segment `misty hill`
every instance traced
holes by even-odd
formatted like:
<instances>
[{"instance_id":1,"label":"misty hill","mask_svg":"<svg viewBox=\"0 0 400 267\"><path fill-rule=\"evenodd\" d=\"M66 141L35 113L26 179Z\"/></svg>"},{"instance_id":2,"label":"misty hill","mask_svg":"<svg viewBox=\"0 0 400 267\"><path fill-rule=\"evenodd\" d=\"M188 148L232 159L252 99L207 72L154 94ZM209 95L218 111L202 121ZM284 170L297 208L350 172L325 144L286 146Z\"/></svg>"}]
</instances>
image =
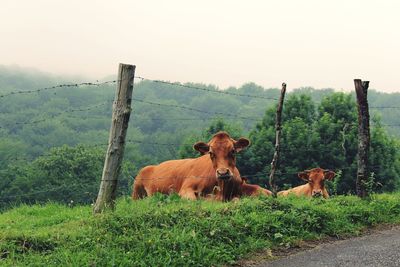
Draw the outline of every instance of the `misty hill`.
<instances>
[{"instance_id":1,"label":"misty hill","mask_svg":"<svg viewBox=\"0 0 400 267\"><path fill-rule=\"evenodd\" d=\"M279 98L279 88L264 88L253 83L249 83L237 88L233 87L227 88L225 92L257 97L247 97L215 93L219 88L213 85L197 84L186 84L190 86L205 88L206 91L160 83L145 80L134 85L134 98L148 103L134 101L128 138L139 140L149 140L160 143L181 143L186 136L198 132L207 127L214 118L222 118L242 129L244 134L248 133L256 123L261 121L266 109L273 106L277 101L267 98ZM73 145L80 143L87 144L94 144L107 142L115 84L107 84L101 86L60 88L36 93L11 95L0 99L0 133L2 140L10 140L24 147L18 154L37 155L52 147L64 144ZM71 82L71 77L62 78L32 70L0 67L0 94L22 90L31 90ZM369 98L372 117L380 116L389 133L400 136L400 108L388 108L400 106L400 94L369 91ZM317 104L323 97L334 93L332 89L299 88L291 91L287 94L309 94ZM158 147L141 147L142 152L157 155ZM167 157L175 156L176 148L167 148L170 153ZM76 78L75 82L83 82L83 78ZM183 109L175 106L185 106L193 109ZM166 106L150 104L159 103Z\"/></svg>"}]
</instances>

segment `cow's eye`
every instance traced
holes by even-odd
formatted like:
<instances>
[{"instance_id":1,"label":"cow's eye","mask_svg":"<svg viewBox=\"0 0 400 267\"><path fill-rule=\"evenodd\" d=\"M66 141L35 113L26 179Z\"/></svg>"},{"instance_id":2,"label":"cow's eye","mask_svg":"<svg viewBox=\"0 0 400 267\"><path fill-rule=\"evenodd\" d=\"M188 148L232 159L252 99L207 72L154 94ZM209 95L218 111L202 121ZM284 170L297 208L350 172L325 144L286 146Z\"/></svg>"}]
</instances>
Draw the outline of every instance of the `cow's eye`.
<instances>
[{"instance_id":1,"label":"cow's eye","mask_svg":"<svg viewBox=\"0 0 400 267\"><path fill-rule=\"evenodd\" d=\"M214 159L215 155L214 153L210 151L209 154L212 159L213 157Z\"/></svg>"},{"instance_id":2,"label":"cow's eye","mask_svg":"<svg viewBox=\"0 0 400 267\"><path fill-rule=\"evenodd\" d=\"M234 150L232 150L231 153L232 156L234 157L236 153L236 151Z\"/></svg>"}]
</instances>

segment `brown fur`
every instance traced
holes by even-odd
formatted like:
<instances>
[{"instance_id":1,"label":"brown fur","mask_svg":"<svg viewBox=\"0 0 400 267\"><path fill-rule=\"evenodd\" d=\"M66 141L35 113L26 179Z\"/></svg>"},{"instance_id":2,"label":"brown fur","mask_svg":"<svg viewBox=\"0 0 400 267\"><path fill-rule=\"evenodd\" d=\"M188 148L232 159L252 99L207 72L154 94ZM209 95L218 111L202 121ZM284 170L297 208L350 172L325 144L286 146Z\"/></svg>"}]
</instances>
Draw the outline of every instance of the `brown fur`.
<instances>
[{"instance_id":1,"label":"brown fur","mask_svg":"<svg viewBox=\"0 0 400 267\"><path fill-rule=\"evenodd\" d=\"M241 195L240 189L241 181L240 174L237 168L234 156L230 156L233 150L238 152L249 144L249 140L242 138L235 142L226 132L219 132L212 138L208 144L201 142L194 144L195 149L204 154L197 158L174 160L167 161L154 166L148 166L142 169L137 176L134 183L132 197L134 199L142 198L146 196L150 196L157 192L165 194L169 194L174 192L178 193L181 197L193 200L213 193L215 186L220 187L214 199L225 201L230 200ZM223 180L218 178L220 173L225 174L230 174L230 180Z\"/></svg>"},{"instance_id":2,"label":"brown fur","mask_svg":"<svg viewBox=\"0 0 400 267\"><path fill-rule=\"evenodd\" d=\"M242 178L242 183L241 187L242 195L247 196L258 196L263 195L268 196L272 196L272 192L258 185L250 184L247 183L247 179L243 177Z\"/></svg>"}]
</instances>

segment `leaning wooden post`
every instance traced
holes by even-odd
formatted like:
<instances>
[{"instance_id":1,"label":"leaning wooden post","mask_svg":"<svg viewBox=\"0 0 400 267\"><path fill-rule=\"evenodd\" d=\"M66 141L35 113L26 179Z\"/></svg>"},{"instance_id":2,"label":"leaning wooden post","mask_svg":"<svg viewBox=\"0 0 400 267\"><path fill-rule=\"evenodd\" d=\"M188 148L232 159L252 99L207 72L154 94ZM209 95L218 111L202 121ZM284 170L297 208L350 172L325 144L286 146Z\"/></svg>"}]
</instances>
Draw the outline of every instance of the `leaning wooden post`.
<instances>
[{"instance_id":1,"label":"leaning wooden post","mask_svg":"<svg viewBox=\"0 0 400 267\"><path fill-rule=\"evenodd\" d=\"M367 183L369 178L368 157L369 150L370 144L370 132L369 111L367 95L369 85L369 81L363 81L359 79L355 79L354 81L357 100L358 112L358 167L356 185L356 191L358 196L364 198L368 196Z\"/></svg>"},{"instance_id":2,"label":"leaning wooden post","mask_svg":"<svg viewBox=\"0 0 400 267\"><path fill-rule=\"evenodd\" d=\"M133 65L119 64L118 77L117 85L113 107L112 121L110 130L109 141L102 176L100 187L97 199L93 209L94 213L99 213L108 208L114 209L117 185L124 153L125 141L131 110L131 104L134 78L135 68Z\"/></svg>"},{"instance_id":3,"label":"leaning wooden post","mask_svg":"<svg viewBox=\"0 0 400 267\"><path fill-rule=\"evenodd\" d=\"M280 142L282 126L281 124L283 104L286 90L286 84L284 83L283 82L279 101L277 108L276 115L276 121L275 126L276 132L275 149L273 157L271 164L271 170L269 178L269 184L272 190L274 196L276 196L277 191L277 187L275 181L275 174L277 163L279 159L280 147Z\"/></svg>"}]
</instances>

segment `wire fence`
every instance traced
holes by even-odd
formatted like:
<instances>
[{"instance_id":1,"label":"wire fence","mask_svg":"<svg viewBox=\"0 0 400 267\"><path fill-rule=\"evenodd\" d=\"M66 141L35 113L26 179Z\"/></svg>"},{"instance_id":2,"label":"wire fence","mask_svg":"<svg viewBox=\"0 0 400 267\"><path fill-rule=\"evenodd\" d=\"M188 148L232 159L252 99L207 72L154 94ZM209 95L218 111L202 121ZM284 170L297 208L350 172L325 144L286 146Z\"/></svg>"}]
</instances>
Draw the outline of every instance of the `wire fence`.
<instances>
[{"instance_id":1,"label":"wire fence","mask_svg":"<svg viewBox=\"0 0 400 267\"><path fill-rule=\"evenodd\" d=\"M4 201L8 200L10 201L14 199L20 198L24 198L28 196L32 196L39 195L45 193L49 193L54 192L65 189L69 190L74 189L91 187L98 184L103 180L99 180L94 183L66 183L42 190L29 191L29 192L10 195L0 197L0 201ZM140 177L140 180L144 181L149 180L153 181L158 180L184 179L201 179L216 180L216 176L208 175L210 176L192 175L190 176L168 176L146 177ZM267 179L270 173L260 173L256 174L240 174L241 179L246 178L246 179L263 178ZM299 171L293 172L285 172L277 171L276 174L278 176L293 175L298 175ZM333 170L336 172L347 170L355 170L357 167L345 167ZM133 182L134 178L132 176L129 184L128 182L128 187L124 188L125 191L130 191L129 185ZM97 194L90 192L86 191L85 194L95 197ZM371 166L371 168L375 168L380 166Z\"/></svg>"},{"instance_id":2,"label":"wire fence","mask_svg":"<svg viewBox=\"0 0 400 267\"><path fill-rule=\"evenodd\" d=\"M42 190L29 191L29 192L22 193L10 195L0 197L0 200L10 200L18 198L23 198L29 196L39 195L39 194L55 192L64 189L69 189L67 190L79 188L84 188L87 186L93 186L93 184L75 183L67 183L69 184L65 184L54 186L56 187L49 188Z\"/></svg>"},{"instance_id":3,"label":"wire fence","mask_svg":"<svg viewBox=\"0 0 400 267\"><path fill-rule=\"evenodd\" d=\"M151 118L151 120L180 121L192 121L201 120L205 121L215 119L215 116L221 116L236 119L255 121L261 121L263 117L249 117L236 114L215 111L215 112L182 105L156 102L144 99L137 98L133 98L132 101L152 106L164 107L192 111L197 113L211 115L205 118L169 118L167 119ZM37 117L42 117L37 119L24 121L19 121L5 125L0 125L0 129L8 129L16 125L33 125L38 124L65 114L69 118L90 119L90 116L77 116L71 115L71 113L89 111L109 105L115 100L109 99L103 102L87 107L80 107L50 114L36 114ZM257 99L272 100L278 100L278 98L260 95L256 95L237 93L229 91L225 91L187 84L169 82L165 81L148 79L143 77L134 77L142 81L171 86L175 86L209 93ZM11 96L44 92L64 88L97 87L104 85L116 84L119 80L109 80L111 81L98 82L67 83L57 85L29 90L17 90L0 95L0 100ZM33 196L39 194L53 192L67 188L71 189L76 187L85 186L82 184L64 184L55 187L26 193L0 197L0 200L10 200L24 196ZM143 140L129 139L125 143L155 146L166 146L178 148L188 146L192 147L194 145L181 142L176 143L152 142ZM310 148L286 148L282 147L281 152L296 152L300 150L310 152L325 152L320 149ZM395 109L400 109L400 106L371 106L370 109L380 110ZM253 178L268 177L268 173L256 174L243 174L242 177ZM6 159L11 161L26 160L33 160L32 157L12 157ZM108 143L84 145L90 147L108 147ZM277 171L275 175L296 175L298 172L281 172ZM379 124L386 127L400 127L400 124ZM44 157L49 154L47 152L35 157ZM356 167L347 167L345 168L340 168L340 170L353 169ZM169 179L172 177L156 177L156 179ZM212 178L210 177L196 176L195 178ZM357 125L357 123L346 123L351 126ZM1 111L0 114L8 114ZM369 166L375 168L380 166Z\"/></svg>"},{"instance_id":4,"label":"wire fence","mask_svg":"<svg viewBox=\"0 0 400 267\"><path fill-rule=\"evenodd\" d=\"M178 83L174 83L165 81L148 79L143 77L138 76L140 77L134 77L143 81L147 81L155 83L170 85L177 86L190 89L204 91L219 94L229 95L241 97L254 98L270 100L280 100L277 98L273 97L269 97L258 95L254 95L237 93L226 91L211 89L203 87L195 86L186 84Z\"/></svg>"},{"instance_id":5,"label":"wire fence","mask_svg":"<svg viewBox=\"0 0 400 267\"><path fill-rule=\"evenodd\" d=\"M46 87L30 90L18 90L14 91L4 94L0 95L0 98L5 98L14 95L37 93L45 91L53 90L61 88L67 88L76 87L76 88L84 86L84 87L91 86L97 86L97 87L102 85L113 84L117 82L117 80L110 80L112 81L98 82L92 82L72 83L68 83L56 85L48 87Z\"/></svg>"},{"instance_id":6,"label":"wire fence","mask_svg":"<svg viewBox=\"0 0 400 267\"><path fill-rule=\"evenodd\" d=\"M47 121L50 119L53 119L61 115L71 113L83 111L89 111L94 110L100 107L108 105L113 102L113 100L109 100L104 102L87 107L83 108L69 109L65 111L59 112L57 112L53 114L48 115L48 113L46 118L38 119L30 121L18 122L13 123L6 126L0 126L0 128L6 129L13 126L14 125L31 125L36 124ZM43 114L38 115L42 115L43 117Z\"/></svg>"},{"instance_id":7,"label":"wire fence","mask_svg":"<svg viewBox=\"0 0 400 267\"><path fill-rule=\"evenodd\" d=\"M219 112L212 112L186 106L171 104L162 103L154 102L136 98L133 98L132 101L146 104L151 105L163 107L169 107L198 112L199 113L218 116L222 116L232 118L245 120L258 121L262 120L262 117L251 117L241 116L229 113ZM49 117L35 120L32 121L18 122L13 123L6 126L0 126L0 128L6 129L14 125L30 125L35 124L46 121L49 119L65 114L82 111L88 111L93 110L100 107L108 105L114 101L112 98L106 101L89 107L84 107L73 109L69 109L65 111L60 112L49 115ZM159 119L155 118L150 120L166 120L164 121L173 120L178 121L207 120L211 120L216 117L209 117L207 118L175 118ZM400 127L400 124L381 124L379 125L390 127ZM349 125L356 125L356 123L346 123ZM396 107L389 107L392 108L398 108ZM383 108L382 106L378 108Z\"/></svg>"},{"instance_id":8,"label":"wire fence","mask_svg":"<svg viewBox=\"0 0 400 267\"><path fill-rule=\"evenodd\" d=\"M89 183L67 183L55 186L55 187L23 193L4 196L0 197L0 201L12 201L13 199L22 198L29 196L39 195L45 193L49 193L54 192L65 189L69 190L73 189L90 187L94 185L98 185L102 180L97 180L97 184ZM169 176L161 177L142 177L140 178L142 181L149 180L153 180L180 179L203 179L216 180L216 177L211 175L209 176L200 176L192 175L190 176ZM264 178L267 180L269 173L260 173L256 174L241 174L241 178L251 179L258 178ZM298 175L299 171L293 172L285 172L277 171L276 174L277 176L294 175ZM348 170L354 170L358 167L346 167L334 169L335 173L336 172ZM86 191L85 194L88 196L96 197L98 195L95 193ZM130 189L129 186L130 185L128 182L128 187L123 188L127 193ZM372 168L376 168L381 166L376 165L374 166L369 166ZM132 178L130 182L132 183L134 179Z\"/></svg>"}]
</instances>

